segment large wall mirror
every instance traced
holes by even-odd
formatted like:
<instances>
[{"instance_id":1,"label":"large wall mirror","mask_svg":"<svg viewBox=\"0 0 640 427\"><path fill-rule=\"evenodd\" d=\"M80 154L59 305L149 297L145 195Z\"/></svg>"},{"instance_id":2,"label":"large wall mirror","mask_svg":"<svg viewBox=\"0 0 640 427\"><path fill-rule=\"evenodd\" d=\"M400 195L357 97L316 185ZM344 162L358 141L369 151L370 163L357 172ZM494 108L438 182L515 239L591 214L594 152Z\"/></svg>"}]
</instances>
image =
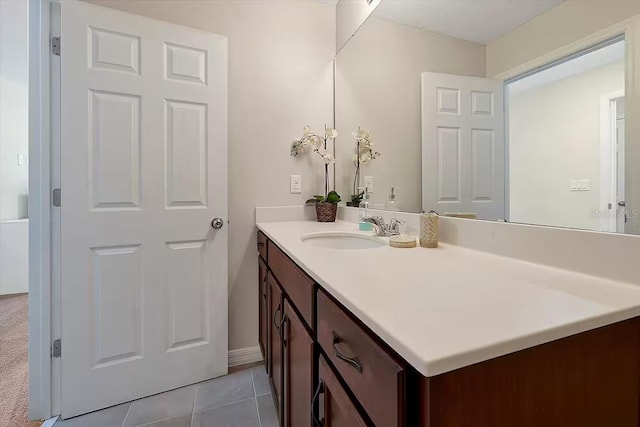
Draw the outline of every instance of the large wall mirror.
<instances>
[{"instance_id":1,"label":"large wall mirror","mask_svg":"<svg viewBox=\"0 0 640 427\"><path fill-rule=\"evenodd\" d=\"M598 231L640 234L640 124L632 120L640 111L640 1L589 0L382 0L337 54L335 75L336 161L336 187L345 199L357 198L361 187L369 187L371 206L413 212L434 211L448 215ZM354 133L361 139L358 147Z\"/></svg>"}]
</instances>

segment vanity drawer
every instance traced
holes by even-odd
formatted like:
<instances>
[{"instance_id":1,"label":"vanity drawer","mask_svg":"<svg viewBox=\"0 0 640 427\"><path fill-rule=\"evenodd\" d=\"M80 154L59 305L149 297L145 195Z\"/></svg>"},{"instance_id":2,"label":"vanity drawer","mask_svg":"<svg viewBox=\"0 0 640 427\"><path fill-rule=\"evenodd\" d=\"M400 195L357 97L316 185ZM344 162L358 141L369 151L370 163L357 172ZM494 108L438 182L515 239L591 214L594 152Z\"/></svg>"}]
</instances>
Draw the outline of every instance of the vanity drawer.
<instances>
[{"instance_id":1,"label":"vanity drawer","mask_svg":"<svg viewBox=\"0 0 640 427\"><path fill-rule=\"evenodd\" d=\"M309 327L311 328L313 316L312 305L313 307L313 295L314 281L295 265L293 261L272 242L268 240L268 247L269 259L268 264L270 268L293 304L298 310Z\"/></svg>"},{"instance_id":2,"label":"vanity drawer","mask_svg":"<svg viewBox=\"0 0 640 427\"><path fill-rule=\"evenodd\" d=\"M258 231L257 234L257 248L260 255L266 262L267 259L267 239L265 235L260 231Z\"/></svg>"},{"instance_id":3,"label":"vanity drawer","mask_svg":"<svg viewBox=\"0 0 640 427\"><path fill-rule=\"evenodd\" d=\"M317 334L319 344L353 393L377 427L397 427L405 425L405 403L406 371L398 358L387 351L370 337L368 333L331 299L322 291L318 291L317 298Z\"/></svg>"}]
</instances>

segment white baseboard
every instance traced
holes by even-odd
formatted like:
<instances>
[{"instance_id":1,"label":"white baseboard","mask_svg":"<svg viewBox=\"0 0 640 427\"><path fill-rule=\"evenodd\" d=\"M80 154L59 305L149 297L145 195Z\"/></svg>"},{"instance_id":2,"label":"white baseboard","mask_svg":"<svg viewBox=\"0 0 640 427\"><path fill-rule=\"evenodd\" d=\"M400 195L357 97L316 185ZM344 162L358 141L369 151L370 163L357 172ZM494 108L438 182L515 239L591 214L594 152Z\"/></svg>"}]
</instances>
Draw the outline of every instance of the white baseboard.
<instances>
[{"instance_id":1,"label":"white baseboard","mask_svg":"<svg viewBox=\"0 0 640 427\"><path fill-rule=\"evenodd\" d=\"M53 427L56 422L59 418L59 416L56 416L49 419L45 420L41 427Z\"/></svg>"},{"instance_id":2,"label":"white baseboard","mask_svg":"<svg viewBox=\"0 0 640 427\"><path fill-rule=\"evenodd\" d=\"M233 350L229 351L228 356L228 366L231 367L247 364L258 362L264 360L259 346L253 347Z\"/></svg>"}]
</instances>

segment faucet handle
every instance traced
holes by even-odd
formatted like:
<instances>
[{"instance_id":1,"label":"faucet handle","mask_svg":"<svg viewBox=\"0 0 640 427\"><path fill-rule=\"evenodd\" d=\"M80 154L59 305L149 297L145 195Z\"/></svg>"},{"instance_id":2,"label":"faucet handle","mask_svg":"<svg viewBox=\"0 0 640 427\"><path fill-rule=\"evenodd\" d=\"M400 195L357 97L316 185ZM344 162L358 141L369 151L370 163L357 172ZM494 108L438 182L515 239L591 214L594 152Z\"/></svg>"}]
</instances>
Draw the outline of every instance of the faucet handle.
<instances>
[{"instance_id":1,"label":"faucet handle","mask_svg":"<svg viewBox=\"0 0 640 427\"><path fill-rule=\"evenodd\" d=\"M395 218L392 218L390 221L390 227L396 227L400 225L405 224L405 222L406 221Z\"/></svg>"},{"instance_id":2,"label":"faucet handle","mask_svg":"<svg viewBox=\"0 0 640 427\"><path fill-rule=\"evenodd\" d=\"M400 233L400 225L404 224L405 222L404 220L400 220L396 218L392 218L390 221L389 226L389 230L390 234L395 235L401 234Z\"/></svg>"}]
</instances>

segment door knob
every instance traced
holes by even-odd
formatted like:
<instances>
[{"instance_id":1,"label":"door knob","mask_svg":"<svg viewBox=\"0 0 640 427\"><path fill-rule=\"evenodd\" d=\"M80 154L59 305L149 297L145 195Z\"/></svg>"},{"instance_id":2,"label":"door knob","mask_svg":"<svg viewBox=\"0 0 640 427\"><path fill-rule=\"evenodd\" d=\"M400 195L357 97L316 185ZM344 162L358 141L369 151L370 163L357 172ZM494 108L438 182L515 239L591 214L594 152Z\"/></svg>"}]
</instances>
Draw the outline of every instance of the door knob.
<instances>
[{"instance_id":1,"label":"door knob","mask_svg":"<svg viewBox=\"0 0 640 427\"><path fill-rule=\"evenodd\" d=\"M224 220L220 218L216 217L218 218L214 218L211 222L211 227L214 229L218 229L222 228L224 224Z\"/></svg>"},{"instance_id":2,"label":"door knob","mask_svg":"<svg viewBox=\"0 0 640 427\"><path fill-rule=\"evenodd\" d=\"M618 204L618 206L625 207L626 205L625 201L619 201Z\"/></svg>"}]
</instances>

